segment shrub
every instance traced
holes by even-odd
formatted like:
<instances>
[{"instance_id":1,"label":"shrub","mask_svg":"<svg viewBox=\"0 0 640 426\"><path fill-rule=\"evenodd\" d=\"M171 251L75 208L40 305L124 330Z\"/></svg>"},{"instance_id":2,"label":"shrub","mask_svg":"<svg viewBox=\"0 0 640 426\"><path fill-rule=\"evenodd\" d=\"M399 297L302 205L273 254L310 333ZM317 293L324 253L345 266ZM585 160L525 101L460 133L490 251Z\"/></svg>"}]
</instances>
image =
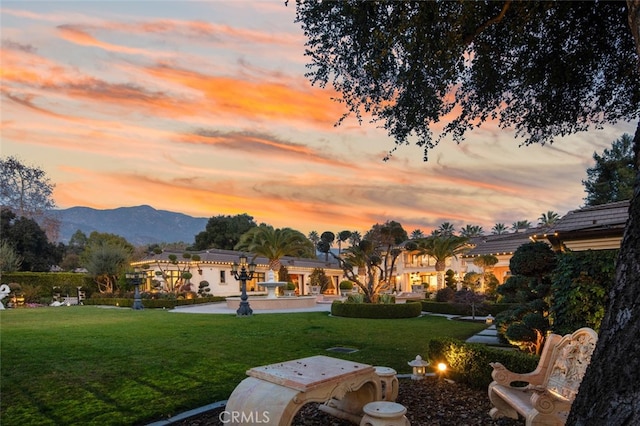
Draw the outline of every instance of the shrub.
<instances>
[{"instance_id":1,"label":"shrub","mask_svg":"<svg viewBox=\"0 0 640 426\"><path fill-rule=\"evenodd\" d=\"M349 303L364 303L364 295L360 293L356 293L354 294L350 294L347 298L346 302Z\"/></svg>"},{"instance_id":2,"label":"shrub","mask_svg":"<svg viewBox=\"0 0 640 426\"><path fill-rule=\"evenodd\" d=\"M520 275L530 277L541 277L552 272L556 265L556 255L547 243L540 241L522 244L516 251L510 260L510 270L513 275Z\"/></svg>"},{"instance_id":3,"label":"shrub","mask_svg":"<svg viewBox=\"0 0 640 426\"><path fill-rule=\"evenodd\" d=\"M209 282L205 280L201 281L200 281L199 285L198 294L203 297L209 295L209 294L211 290L209 286Z\"/></svg>"},{"instance_id":4,"label":"shrub","mask_svg":"<svg viewBox=\"0 0 640 426\"><path fill-rule=\"evenodd\" d=\"M506 351L498 349L494 349L482 344L464 342L459 340L448 338L435 338L428 341L427 357L431 365L443 362L448 366L447 375L457 382L465 383L474 388L486 389L492 380L491 376L492 368L488 363L492 362L499 362L513 372L524 373L533 371L537 366L539 357L514 351Z\"/></svg>"},{"instance_id":5,"label":"shrub","mask_svg":"<svg viewBox=\"0 0 640 426\"><path fill-rule=\"evenodd\" d=\"M615 267L619 250L612 250L573 252L561 254L552 281L552 295L551 308L554 332L558 334L565 334L570 333L582 327L590 327L598 332L608 300L608 293L615 280Z\"/></svg>"},{"instance_id":6,"label":"shrub","mask_svg":"<svg viewBox=\"0 0 640 426\"><path fill-rule=\"evenodd\" d=\"M309 278L311 286L320 286L320 293L324 293L329 287L331 280L325 273L324 269L320 268L314 268L314 269Z\"/></svg>"},{"instance_id":7,"label":"shrub","mask_svg":"<svg viewBox=\"0 0 640 426\"><path fill-rule=\"evenodd\" d=\"M436 302L449 302L453 300L455 295L455 291L454 289L449 287L445 287L437 291L435 298Z\"/></svg>"},{"instance_id":8,"label":"shrub","mask_svg":"<svg viewBox=\"0 0 640 426\"><path fill-rule=\"evenodd\" d=\"M339 285L340 290L352 290L354 283L348 280L344 280L340 282Z\"/></svg>"},{"instance_id":9,"label":"shrub","mask_svg":"<svg viewBox=\"0 0 640 426\"><path fill-rule=\"evenodd\" d=\"M378 296L377 303L384 304L395 304L395 296L391 294L381 294L379 295Z\"/></svg>"},{"instance_id":10,"label":"shrub","mask_svg":"<svg viewBox=\"0 0 640 426\"><path fill-rule=\"evenodd\" d=\"M386 319L397 318L412 318L420 316L421 312L421 306L420 302L410 302L403 304L397 304L349 303L344 303L340 301L333 301L331 308L331 314L334 316L356 318Z\"/></svg>"}]
</instances>

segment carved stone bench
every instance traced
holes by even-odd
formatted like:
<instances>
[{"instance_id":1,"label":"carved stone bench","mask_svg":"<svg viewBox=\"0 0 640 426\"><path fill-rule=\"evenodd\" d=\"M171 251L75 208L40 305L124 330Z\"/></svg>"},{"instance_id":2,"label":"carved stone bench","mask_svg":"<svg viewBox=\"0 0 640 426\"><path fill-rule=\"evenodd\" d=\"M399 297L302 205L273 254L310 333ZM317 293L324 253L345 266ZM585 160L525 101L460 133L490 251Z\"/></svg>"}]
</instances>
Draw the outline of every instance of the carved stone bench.
<instances>
[{"instance_id":1,"label":"carved stone bench","mask_svg":"<svg viewBox=\"0 0 640 426\"><path fill-rule=\"evenodd\" d=\"M492 418L507 417L517 419L519 414L525 418L527 425L564 425L597 342L597 333L589 328L582 328L563 337L552 333L547 339L537 367L533 372L523 374L513 373L499 363L490 363L493 368L492 377L494 381L489 385L488 392L493 407L489 413Z\"/></svg>"}]
</instances>

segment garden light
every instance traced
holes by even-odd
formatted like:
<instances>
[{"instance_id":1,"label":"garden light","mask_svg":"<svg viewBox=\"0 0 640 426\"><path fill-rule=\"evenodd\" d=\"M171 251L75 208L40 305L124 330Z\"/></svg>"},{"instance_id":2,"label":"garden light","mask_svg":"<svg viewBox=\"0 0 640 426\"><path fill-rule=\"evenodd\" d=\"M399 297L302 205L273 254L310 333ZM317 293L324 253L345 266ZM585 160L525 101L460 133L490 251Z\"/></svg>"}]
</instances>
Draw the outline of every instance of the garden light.
<instances>
[{"instance_id":1,"label":"garden light","mask_svg":"<svg viewBox=\"0 0 640 426\"><path fill-rule=\"evenodd\" d=\"M417 380L421 380L425 377L426 373L426 367L429 366L429 362L424 361L420 355L417 355L415 359L407 363L413 368L413 373L410 379Z\"/></svg>"}]
</instances>

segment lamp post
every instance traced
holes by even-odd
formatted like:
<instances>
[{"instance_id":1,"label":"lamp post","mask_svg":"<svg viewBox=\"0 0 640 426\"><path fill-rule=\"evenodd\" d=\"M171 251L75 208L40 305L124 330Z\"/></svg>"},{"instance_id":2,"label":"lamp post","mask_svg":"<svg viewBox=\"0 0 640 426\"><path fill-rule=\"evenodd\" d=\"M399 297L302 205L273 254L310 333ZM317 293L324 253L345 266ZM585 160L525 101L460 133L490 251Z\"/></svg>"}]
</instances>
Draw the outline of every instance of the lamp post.
<instances>
[{"instance_id":1,"label":"lamp post","mask_svg":"<svg viewBox=\"0 0 640 426\"><path fill-rule=\"evenodd\" d=\"M139 286L144 278L147 276L146 272L141 272L137 267L133 272L129 272L125 274L126 279L130 281L134 286L134 300L133 304L132 309L137 310L142 310L143 307L139 290Z\"/></svg>"},{"instance_id":2,"label":"lamp post","mask_svg":"<svg viewBox=\"0 0 640 426\"><path fill-rule=\"evenodd\" d=\"M235 279L241 281L241 299L239 307L237 311L237 316L251 316L253 312L249 305L248 298L246 291L246 281L252 279L256 268L256 264L252 263L247 264L247 256L243 254L239 258L240 263L234 262L232 266L232 272Z\"/></svg>"}]
</instances>

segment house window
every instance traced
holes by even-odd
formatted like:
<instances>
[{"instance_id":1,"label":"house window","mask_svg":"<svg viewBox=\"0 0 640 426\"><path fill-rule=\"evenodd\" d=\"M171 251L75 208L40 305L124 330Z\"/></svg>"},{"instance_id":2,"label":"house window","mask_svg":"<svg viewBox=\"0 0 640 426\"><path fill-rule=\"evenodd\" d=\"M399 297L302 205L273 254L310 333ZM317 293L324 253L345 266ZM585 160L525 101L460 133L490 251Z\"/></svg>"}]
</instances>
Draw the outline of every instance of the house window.
<instances>
[{"instance_id":1,"label":"house window","mask_svg":"<svg viewBox=\"0 0 640 426\"><path fill-rule=\"evenodd\" d=\"M246 290L249 292L254 292L259 291L258 287L257 282L264 282L265 280L265 273L263 272L255 272L253 275L253 279L248 281L247 282L247 286Z\"/></svg>"},{"instance_id":2,"label":"house window","mask_svg":"<svg viewBox=\"0 0 640 426\"><path fill-rule=\"evenodd\" d=\"M225 270L221 270L220 273L220 283L222 284L226 284L226 272Z\"/></svg>"}]
</instances>

